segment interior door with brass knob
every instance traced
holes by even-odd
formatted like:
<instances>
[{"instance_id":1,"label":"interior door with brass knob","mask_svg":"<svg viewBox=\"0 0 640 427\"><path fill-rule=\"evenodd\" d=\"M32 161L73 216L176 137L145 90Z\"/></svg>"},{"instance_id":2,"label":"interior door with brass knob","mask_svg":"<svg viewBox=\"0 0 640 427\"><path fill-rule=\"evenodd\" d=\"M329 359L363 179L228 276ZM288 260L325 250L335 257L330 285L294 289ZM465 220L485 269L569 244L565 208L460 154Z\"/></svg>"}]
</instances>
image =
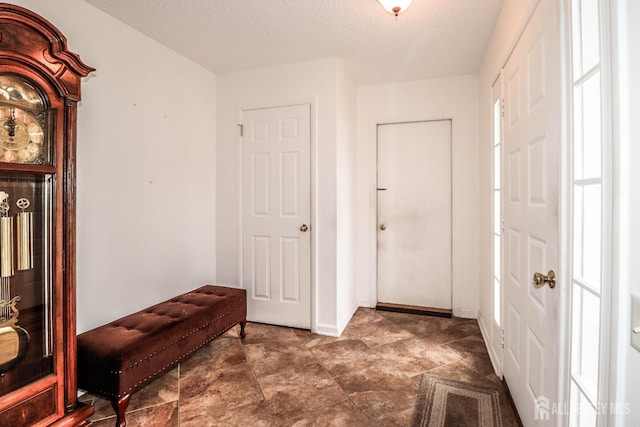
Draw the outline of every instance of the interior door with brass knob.
<instances>
[{"instance_id":1,"label":"interior door with brass knob","mask_svg":"<svg viewBox=\"0 0 640 427\"><path fill-rule=\"evenodd\" d=\"M451 120L378 125L377 214L377 301L381 304L407 305L450 310L452 293L451 222Z\"/></svg>"},{"instance_id":2,"label":"interior door with brass knob","mask_svg":"<svg viewBox=\"0 0 640 427\"><path fill-rule=\"evenodd\" d=\"M244 133L242 139L242 276L243 285L247 290L247 318L251 321L309 329L311 325L311 197L311 160L310 105L295 105L243 111Z\"/></svg>"},{"instance_id":3,"label":"interior door with brass knob","mask_svg":"<svg viewBox=\"0 0 640 427\"><path fill-rule=\"evenodd\" d=\"M504 121L503 164L504 250L503 272L504 300L503 317L504 339L503 374L524 425L555 425L554 416L540 419L539 403L558 402L558 318L561 277L556 277L555 272L560 267L558 218L560 151L560 95L559 33L555 24L559 15L558 1L542 0L538 5L521 38L504 69Z\"/></svg>"}]
</instances>

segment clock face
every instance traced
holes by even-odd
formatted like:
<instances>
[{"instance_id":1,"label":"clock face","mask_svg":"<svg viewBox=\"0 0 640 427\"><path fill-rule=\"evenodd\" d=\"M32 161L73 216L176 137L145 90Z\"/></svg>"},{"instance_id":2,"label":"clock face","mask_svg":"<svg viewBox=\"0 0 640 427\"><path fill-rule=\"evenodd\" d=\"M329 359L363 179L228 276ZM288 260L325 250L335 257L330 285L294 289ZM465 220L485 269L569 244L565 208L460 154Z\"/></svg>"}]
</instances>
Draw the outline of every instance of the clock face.
<instances>
[{"instance_id":1,"label":"clock face","mask_svg":"<svg viewBox=\"0 0 640 427\"><path fill-rule=\"evenodd\" d=\"M12 75L0 75L0 162L34 164L42 164L46 162L47 154L47 136L50 119L50 114L45 108L43 99L34 86L20 77Z\"/></svg>"},{"instance_id":2,"label":"clock face","mask_svg":"<svg viewBox=\"0 0 640 427\"><path fill-rule=\"evenodd\" d=\"M0 133L0 161L6 162L33 163L40 159L44 149L44 131L36 116L24 110L14 107L4 107L0 109Z\"/></svg>"}]
</instances>

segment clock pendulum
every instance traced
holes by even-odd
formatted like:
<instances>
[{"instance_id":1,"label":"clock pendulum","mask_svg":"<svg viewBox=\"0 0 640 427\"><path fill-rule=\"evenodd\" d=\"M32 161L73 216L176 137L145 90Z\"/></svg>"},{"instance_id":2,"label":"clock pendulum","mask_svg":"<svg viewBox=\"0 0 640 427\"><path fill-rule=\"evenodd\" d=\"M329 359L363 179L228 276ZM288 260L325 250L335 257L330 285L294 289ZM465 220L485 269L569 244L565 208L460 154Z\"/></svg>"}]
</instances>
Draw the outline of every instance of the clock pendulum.
<instances>
[{"instance_id":1,"label":"clock pendulum","mask_svg":"<svg viewBox=\"0 0 640 427\"><path fill-rule=\"evenodd\" d=\"M9 213L8 193L0 190L0 379L4 380L4 374L18 364L26 354L29 347L30 339L29 333L17 324L19 313L16 305L22 298L18 295L12 298L10 279L15 273L14 266L14 218ZM16 204L22 210L17 215L18 234L17 249L18 270L24 270L33 268L33 255L32 212L24 212L30 205L29 199L21 198Z\"/></svg>"},{"instance_id":2,"label":"clock pendulum","mask_svg":"<svg viewBox=\"0 0 640 427\"><path fill-rule=\"evenodd\" d=\"M17 214L17 229L18 233L17 246L17 270L28 270L33 268L33 212L24 212L30 205L29 199L21 198L15 203L21 210L21 212Z\"/></svg>"}]
</instances>

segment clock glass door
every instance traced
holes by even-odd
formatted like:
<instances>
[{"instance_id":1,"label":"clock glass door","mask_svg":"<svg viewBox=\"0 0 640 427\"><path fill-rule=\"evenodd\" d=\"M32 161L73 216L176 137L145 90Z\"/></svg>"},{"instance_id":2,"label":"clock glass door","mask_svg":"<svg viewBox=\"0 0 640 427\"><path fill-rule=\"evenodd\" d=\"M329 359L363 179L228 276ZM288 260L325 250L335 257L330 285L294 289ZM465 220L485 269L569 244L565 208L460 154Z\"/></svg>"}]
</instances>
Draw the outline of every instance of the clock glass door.
<instances>
[{"instance_id":1,"label":"clock glass door","mask_svg":"<svg viewBox=\"0 0 640 427\"><path fill-rule=\"evenodd\" d=\"M0 75L0 396L8 393L50 374L54 371L53 348L54 343L53 278L55 261L53 217L55 204L53 198L55 171L52 165L52 113L47 108L46 98L32 84L20 77L11 75Z\"/></svg>"}]
</instances>

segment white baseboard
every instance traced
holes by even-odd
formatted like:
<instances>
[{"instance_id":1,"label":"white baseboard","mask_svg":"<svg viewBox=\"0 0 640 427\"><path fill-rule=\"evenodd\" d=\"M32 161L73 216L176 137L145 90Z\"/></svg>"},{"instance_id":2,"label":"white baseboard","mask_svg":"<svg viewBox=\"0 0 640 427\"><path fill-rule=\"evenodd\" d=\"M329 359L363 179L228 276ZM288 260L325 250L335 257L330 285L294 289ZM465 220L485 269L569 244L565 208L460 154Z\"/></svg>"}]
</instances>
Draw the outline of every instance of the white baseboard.
<instances>
[{"instance_id":1,"label":"white baseboard","mask_svg":"<svg viewBox=\"0 0 640 427\"><path fill-rule=\"evenodd\" d=\"M355 303L352 307L350 314L344 323L339 325L338 330L340 336L356 312L359 307L359 305Z\"/></svg>"},{"instance_id":2,"label":"white baseboard","mask_svg":"<svg viewBox=\"0 0 640 427\"><path fill-rule=\"evenodd\" d=\"M322 335L335 337L339 337L340 335L338 328L336 325L334 325L316 324L316 329L314 332L319 335Z\"/></svg>"},{"instance_id":3,"label":"white baseboard","mask_svg":"<svg viewBox=\"0 0 640 427\"><path fill-rule=\"evenodd\" d=\"M490 345L491 339L490 331L488 330L481 312L478 312L478 322L481 333L486 346L489 357L496 375L502 378L501 373L501 368L499 360L499 355L495 353L492 346Z\"/></svg>"},{"instance_id":4,"label":"white baseboard","mask_svg":"<svg viewBox=\"0 0 640 427\"><path fill-rule=\"evenodd\" d=\"M478 315L478 310L459 308L453 308L452 312L453 316L463 318L473 319L477 319Z\"/></svg>"},{"instance_id":5,"label":"white baseboard","mask_svg":"<svg viewBox=\"0 0 640 427\"><path fill-rule=\"evenodd\" d=\"M371 301L359 301L357 304L358 307L370 308L374 308L376 305L375 301L373 304Z\"/></svg>"}]
</instances>

